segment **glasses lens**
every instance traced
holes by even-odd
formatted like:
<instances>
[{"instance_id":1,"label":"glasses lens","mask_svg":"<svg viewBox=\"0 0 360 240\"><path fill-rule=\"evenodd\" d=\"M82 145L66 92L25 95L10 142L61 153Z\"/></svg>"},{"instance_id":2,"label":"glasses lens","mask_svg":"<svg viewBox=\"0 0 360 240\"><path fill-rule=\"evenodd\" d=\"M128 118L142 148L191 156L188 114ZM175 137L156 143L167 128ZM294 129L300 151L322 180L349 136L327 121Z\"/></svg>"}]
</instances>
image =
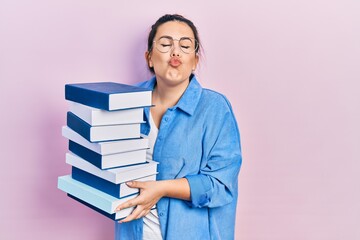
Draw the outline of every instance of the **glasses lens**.
<instances>
[{"instance_id":1,"label":"glasses lens","mask_svg":"<svg viewBox=\"0 0 360 240\"><path fill-rule=\"evenodd\" d=\"M169 51L172 47L173 43L173 40L171 38L163 37L161 38L160 39L156 41L156 47L160 52L165 53Z\"/></svg>"},{"instance_id":2,"label":"glasses lens","mask_svg":"<svg viewBox=\"0 0 360 240\"><path fill-rule=\"evenodd\" d=\"M175 40L175 41L179 41L179 46L182 52L186 53L187 54L194 53L197 49L198 45L195 39L184 37L179 40ZM157 49L159 51L162 53L166 53L170 51L173 47L174 43L174 40L170 37L162 37L156 41L154 41Z\"/></svg>"},{"instance_id":3,"label":"glasses lens","mask_svg":"<svg viewBox=\"0 0 360 240\"><path fill-rule=\"evenodd\" d=\"M197 47L196 40L197 39L185 38L181 38L179 41L179 45L182 51L185 53L189 54L195 52Z\"/></svg>"}]
</instances>

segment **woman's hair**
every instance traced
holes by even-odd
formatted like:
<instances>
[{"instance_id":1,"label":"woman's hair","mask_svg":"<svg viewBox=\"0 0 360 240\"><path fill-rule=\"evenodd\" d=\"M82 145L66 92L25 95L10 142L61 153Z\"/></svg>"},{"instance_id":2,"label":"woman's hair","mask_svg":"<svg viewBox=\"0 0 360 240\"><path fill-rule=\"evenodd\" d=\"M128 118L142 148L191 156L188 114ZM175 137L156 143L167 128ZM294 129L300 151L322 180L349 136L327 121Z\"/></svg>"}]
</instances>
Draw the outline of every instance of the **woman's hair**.
<instances>
[{"instance_id":1,"label":"woman's hair","mask_svg":"<svg viewBox=\"0 0 360 240\"><path fill-rule=\"evenodd\" d=\"M177 21L185 23L192 29L194 36L196 40L196 49L195 53L199 55L201 46L199 37L197 29L191 20L188 19L178 14L166 14L158 19L152 26L148 38L148 43L147 50L150 54L153 48L153 43L158 27L164 23L171 21ZM154 75L154 71L153 67L149 67L150 73L151 71Z\"/></svg>"}]
</instances>

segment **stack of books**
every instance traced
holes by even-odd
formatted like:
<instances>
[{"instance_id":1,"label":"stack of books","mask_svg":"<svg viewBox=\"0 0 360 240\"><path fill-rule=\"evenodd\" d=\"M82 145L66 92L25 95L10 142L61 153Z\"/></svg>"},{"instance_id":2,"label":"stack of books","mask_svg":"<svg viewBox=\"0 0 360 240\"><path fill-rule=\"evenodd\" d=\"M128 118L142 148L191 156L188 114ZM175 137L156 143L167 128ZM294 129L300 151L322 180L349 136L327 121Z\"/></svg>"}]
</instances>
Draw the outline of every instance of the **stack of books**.
<instances>
[{"instance_id":1,"label":"stack of books","mask_svg":"<svg viewBox=\"0 0 360 240\"><path fill-rule=\"evenodd\" d=\"M66 155L66 163L72 166L71 175L62 176L58 178L58 188L67 193L68 196L114 220L118 220L127 216L132 212L132 208L124 209L115 213L116 206L135 197L139 194L139 189L128 187L125 183L130 180L145 181L156 179L157 169L157 162L151 161L146 161L146 151L148 147L148 139L141 137L140 126L143 121L143 115L144 107L151 106L151 90L123 84L108 82L92 83L70 84L65 85L65 98L70 104L67 116L67 126L62 127L62 135L69 140L69 151Z\"/></svg>"}]
</instances>

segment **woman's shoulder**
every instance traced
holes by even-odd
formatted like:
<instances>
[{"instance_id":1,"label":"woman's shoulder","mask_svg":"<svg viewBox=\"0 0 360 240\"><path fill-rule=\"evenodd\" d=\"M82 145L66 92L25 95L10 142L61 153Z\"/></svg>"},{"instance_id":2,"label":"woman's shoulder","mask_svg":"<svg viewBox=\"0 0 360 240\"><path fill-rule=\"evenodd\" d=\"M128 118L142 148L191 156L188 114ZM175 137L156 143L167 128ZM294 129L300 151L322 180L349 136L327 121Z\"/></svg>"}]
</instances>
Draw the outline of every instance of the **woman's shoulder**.
<instances>
[{"instance_id":1,"label":"woman's shoulder","mask_svg":"<svg viewBox=\"0 0 360 240\"><path fill-rule=\"evenodd\" d=\"M214 90L206 88L204 88L203 87L200 101L203 106L207 106L209 108L220 110L231 111L232 113L232 109L231 104L227 97L223 94Z\"/></svg>"},{"instance_id":2,"label":"woman's shoulder","mask_svg":"<svg viewBox=\"0 0 360 240\"><path fill-rule=\"evenodd\" d=\"M143 81L135 83L134 86L141 87L148 87L150 83L150 80L145 80L147 81Z\"/></svg>"},{"instance_id":3,"label":"woman's shoulder","mask_svg":"<svg viewBox=\"0 0 360 240\"><path fill-rule=\"evenodd\" d=\"M207 129L211 129L216 132L222 131L221 129L229 129L234 132L234 131L238 132L237 121L230 102L227 97L223 94L219 92L209 89L203 88L202 94L199 103L200 103L197 108L197 116L199 119L203 119L204 125Z\"/></svg>"}]
</instances>

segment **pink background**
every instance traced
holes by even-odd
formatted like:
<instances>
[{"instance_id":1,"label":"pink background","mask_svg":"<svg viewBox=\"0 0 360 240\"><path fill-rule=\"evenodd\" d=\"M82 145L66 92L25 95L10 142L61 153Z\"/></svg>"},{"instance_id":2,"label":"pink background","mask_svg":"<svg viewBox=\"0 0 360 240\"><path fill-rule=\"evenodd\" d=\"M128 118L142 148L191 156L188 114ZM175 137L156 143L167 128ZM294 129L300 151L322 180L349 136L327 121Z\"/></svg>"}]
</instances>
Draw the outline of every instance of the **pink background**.
<instances>
[{"instance_id":1,"label":"pink background","mask_svg":"<svg viewBox=\"0 0 360 240\"><path fill-rule=\"evenodd\" d=\"M70 167L65 164L66 141L61 135L61 126L65 124L66 103L64 99L64 84L73 82L112 81L132 83L149 78L143 56L146 46L146 38L150 25L164 13L180 13L193 20L198 27L205 51L205 55L197 74L203 86L214 89L225 94L231 100L241 131L244 161L240 177L236 230L236 239L247 240L325 240L360 239L360 13L360 2L353 0L313 0L291 1L287 0L215 1L127 1L9 0L0 2L0 96L1 156L0 239L59 239L86 240L113 239L113 225L111 221L66 197L56 186L58 176L70 173Z\"/></svg>"}]
</instances>

